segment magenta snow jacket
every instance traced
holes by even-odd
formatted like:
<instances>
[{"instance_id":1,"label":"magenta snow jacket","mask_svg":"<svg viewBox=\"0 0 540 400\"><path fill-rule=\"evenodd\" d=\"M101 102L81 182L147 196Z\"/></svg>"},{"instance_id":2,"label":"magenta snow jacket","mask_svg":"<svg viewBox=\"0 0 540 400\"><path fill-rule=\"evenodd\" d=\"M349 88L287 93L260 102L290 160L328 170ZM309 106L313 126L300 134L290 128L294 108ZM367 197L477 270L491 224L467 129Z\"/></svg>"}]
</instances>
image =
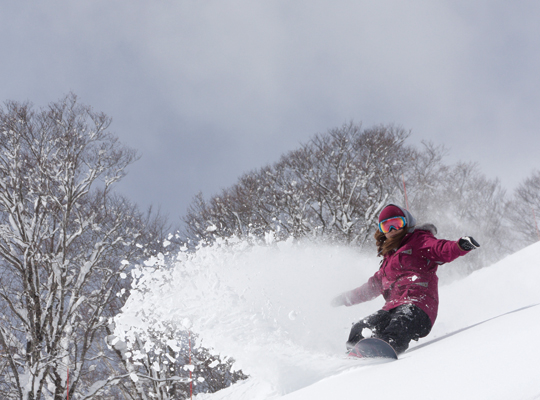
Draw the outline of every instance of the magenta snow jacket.
<instances>
[{"instance_id":1,"label":"magenta snow jacket","mask_svg":"<svg viewBox=\"0 0 540 400\"><path fill-rule=\"evenodd\" d=\"M449 262L468 253L461 249L456 241L442 240L435 238L436 228L432 225L418 226L403 238L400 248L384 256L379 270L364 285L343 294L341 298L344 305L349 306L371 300L382 294L386 302L382 310L390 310L403 304L414 304L427 313L433 325L437 316L438 308L438 278L436 274L439 265Z\"/></svg>"}]
</instances>

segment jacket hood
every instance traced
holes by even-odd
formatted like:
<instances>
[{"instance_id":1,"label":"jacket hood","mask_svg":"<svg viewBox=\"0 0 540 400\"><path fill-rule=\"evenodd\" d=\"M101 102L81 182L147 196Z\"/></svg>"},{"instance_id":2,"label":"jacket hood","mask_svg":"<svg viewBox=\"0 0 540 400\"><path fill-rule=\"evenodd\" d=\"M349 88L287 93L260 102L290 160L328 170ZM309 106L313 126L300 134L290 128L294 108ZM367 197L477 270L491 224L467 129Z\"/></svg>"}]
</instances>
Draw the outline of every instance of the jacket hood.
<instances>
[{"instance_id":1,"label":"jacket hood","mask_svg":"<svg viewBox=\"0 0 540 400\"><path fill-rule=\"evenodd\" d=\"M431 233L435 236L437 233L437 229L435 225L430 223L425 223L427 224L424 224L416 226L414 230L422 230L427 231Z\"/></svg>"}]
</instances>

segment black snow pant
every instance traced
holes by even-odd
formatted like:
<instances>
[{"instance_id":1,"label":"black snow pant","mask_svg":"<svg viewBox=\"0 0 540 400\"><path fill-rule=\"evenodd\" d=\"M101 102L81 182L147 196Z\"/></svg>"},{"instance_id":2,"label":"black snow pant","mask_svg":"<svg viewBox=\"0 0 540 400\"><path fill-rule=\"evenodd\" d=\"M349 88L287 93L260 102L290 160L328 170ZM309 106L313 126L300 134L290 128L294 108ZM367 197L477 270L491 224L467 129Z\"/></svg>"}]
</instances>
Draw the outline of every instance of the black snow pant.
<instances>
[{"instance_id":1,"label":"black snow pant","mask_svg":"<svg viewBox=\"0 0 540 400\"><path fill-rule=\"evenodd\" d=\"M347 348L352 348L359 341L364 338L362 331L366 328L370 330L373 337L379 338L391 344L398 354L403 353L409 346L410 340L417 340L428 335L431 330L432 324L427 314L420 308L412 304L405 304L397 307L389 311L381 310L373 314L354 324L353 324L347 344Z\"/></svg>"}]
</instances>

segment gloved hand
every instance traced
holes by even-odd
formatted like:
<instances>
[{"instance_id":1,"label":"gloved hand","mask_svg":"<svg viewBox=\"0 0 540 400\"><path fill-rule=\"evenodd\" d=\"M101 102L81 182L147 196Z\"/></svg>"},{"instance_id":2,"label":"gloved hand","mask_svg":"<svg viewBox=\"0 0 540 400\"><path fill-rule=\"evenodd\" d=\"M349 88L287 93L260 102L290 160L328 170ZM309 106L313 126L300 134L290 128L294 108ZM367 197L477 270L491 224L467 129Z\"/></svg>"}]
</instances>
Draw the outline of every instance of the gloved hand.
<instances>
[{"instance_id":1,"label":"gloved hand","mask_svg":"<svg viewBox=\"0 0 540 400\"><path fill-rule=\"evenodd\" d=\"M345 304L344 301L343 295L342 294L332 299L332 300L330 304L333 307L337 307L341 306Z\"/></svg>"},{"instance_id":2,"label":"gloved hand","mask_svg":"<svg viewBox=\"0 0 540 400\"><path fill-rule=\"evenodd\" d=\"M473 237L469 236L465 236L461 238L458 240L459 247L465 251L469 251L477 248L481 246L480 245Z\"/></svg>"}]
</instances>

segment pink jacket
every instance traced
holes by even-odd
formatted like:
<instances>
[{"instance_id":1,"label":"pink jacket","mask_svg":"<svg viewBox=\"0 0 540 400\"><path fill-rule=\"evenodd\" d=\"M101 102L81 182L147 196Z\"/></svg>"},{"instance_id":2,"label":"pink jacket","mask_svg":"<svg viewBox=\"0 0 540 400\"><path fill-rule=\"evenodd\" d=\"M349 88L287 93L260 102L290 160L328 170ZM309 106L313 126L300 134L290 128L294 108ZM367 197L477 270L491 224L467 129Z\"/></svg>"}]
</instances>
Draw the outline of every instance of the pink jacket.
<instances>
[{"instance_id":1,"label":"pink jacket","mask_svg":"<svg viewBox=\"0 0 540 400\"><path fill-rule=\"evenodd\" d=\"M404 304L415 304L426 312L433 324L437 316L438 308L438 278L436 274L439 265L450 262L467 253L459 247L456 241L440 240L436 238L430 230L431 225L424 227L418 227L412 232L407 234L402 241L400 248L384 256L380 269L363 285L342 295L343 304L349 306L371 300L382 294L386 302L383 309L389 310Z\"/></svg>"}]
</instances>

